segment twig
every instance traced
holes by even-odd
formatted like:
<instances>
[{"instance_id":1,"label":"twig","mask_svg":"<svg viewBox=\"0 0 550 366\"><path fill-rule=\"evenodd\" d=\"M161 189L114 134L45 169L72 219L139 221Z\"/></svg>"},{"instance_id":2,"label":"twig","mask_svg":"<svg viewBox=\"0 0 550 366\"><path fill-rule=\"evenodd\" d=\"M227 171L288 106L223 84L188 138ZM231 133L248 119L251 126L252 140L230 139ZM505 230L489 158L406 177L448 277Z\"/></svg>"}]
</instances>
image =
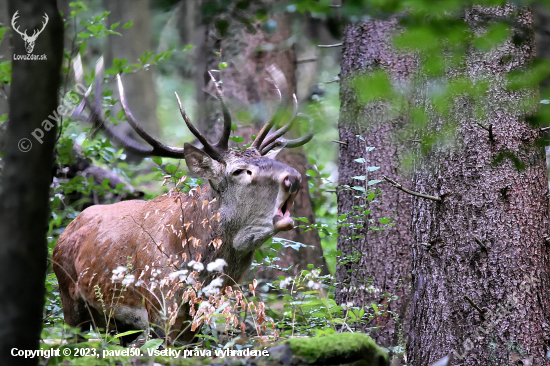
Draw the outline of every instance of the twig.
<instances>
[{"instance_id":1,"label":"twig","mask_svg":"<svg viewBox=\"0 0 550 366\"><path fill-rule=\"evenodd\" d=\"M404 187L400 184L393 180L383 175L383 179L390 183L393 186L398 189L403 191L404 192L412 195L415 196L432 200L437 201L441 201L441 197L432 196L412 191Z\"/></svg>"},{"instance_id":2,"label":"twig","mask_svg":"<svg viewBox=\"0 0 550 366\"><path fill-rule=\"evenodd\" d=\"M347 146L348 144L349 143L337 140L331 140L331 141L342 145L346 145Z\"/></svg>"},{"instance_id":3,"label":"twig","mask_svg":"<svg viewBox=\"0 0 550 366\"><path fill-rule=\"evenodd\" d=\"M324 84L328 84L338 82L340 81L340 78L339 77L335 77L335 78L329 81L322 83Z\"/></svg>"},{"instance_id":4,"label":"twig","mask_svg":"<svg viewBox=\"0 0 550 366\"><path fill-rule=\"evenodd\" d=\"M473 307L479 312L482 319L482 320L486 320L485 319L484 315L485 311L481 309L478 305L474 303L472 299L465 295L464 298L465 299L469 302L472 307Z\"/></svg>"},{"instance_id":5,"label":"twig","mask_svg":"<svg viewBox=\"0 0 550 366\"><path fill-rule=\"evenodd\" d=\"M315 57L311 58L297 59L296 62L297 64L304 63L315 62L319 59Z\"/></svg>"},{"instance_id":6,"label":"twig","mask_svg":"<svg viewBox=\"0 0 550 366\"><path fill-rule=\"evenodd\" d=\"M485 127L485 126L478 122L476 122L477 125L482 128L489 132L489 138L492 142L494 140L493 131L493 125L491 124L490 123L489 127Z\"/></svg>"},{"instance_id":7,"label":"twig","mask_svg":"<svg viewBox=\"0 0 550 366\"><path fill-rule=\"evenodd\" d=\"M487 249L486 247L480 239L474 237L475 242L482 248L486 250Z\"/></svg>"},{"instance_id":8,"label":"twig","mask_svg":"<svg viewBox=\"0 0 550 366\"><path fill-rule=\"evenodd\" d=\"M543 132L550 129L550 126L546 127L540 128L540 131Z\"/></svg>"},{"instance_id":9,"label":"twig","mask_svg":"<svg viewBox=\"0 0 550 366\"><path fill-rule=\"evenodd\" d=\"M318 45L319 48L332 48L339 47L343 45L343 43L335 43L337 44L323 45Z\"/></svg>"}]
</instances>

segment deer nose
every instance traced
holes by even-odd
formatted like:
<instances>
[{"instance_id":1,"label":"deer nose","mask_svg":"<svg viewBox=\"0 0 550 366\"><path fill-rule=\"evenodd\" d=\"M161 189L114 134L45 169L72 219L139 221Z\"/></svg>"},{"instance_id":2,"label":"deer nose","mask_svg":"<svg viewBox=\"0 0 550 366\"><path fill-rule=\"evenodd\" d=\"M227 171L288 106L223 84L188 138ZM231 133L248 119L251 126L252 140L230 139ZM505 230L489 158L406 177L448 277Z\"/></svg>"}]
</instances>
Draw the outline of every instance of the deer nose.
<instances>
[{"instance_id":1,"label":"deer nose","mask_svg":"<svg viewBox=\"0 0 550 366\"><path fill-rule=\"evenodd\" d=\"M301 182L301 178L300 175L292 174L287 174L283 177L282 182L283 186L289 193L293 194L297 192L299 190Z\"/></svg>"}]
</instances>

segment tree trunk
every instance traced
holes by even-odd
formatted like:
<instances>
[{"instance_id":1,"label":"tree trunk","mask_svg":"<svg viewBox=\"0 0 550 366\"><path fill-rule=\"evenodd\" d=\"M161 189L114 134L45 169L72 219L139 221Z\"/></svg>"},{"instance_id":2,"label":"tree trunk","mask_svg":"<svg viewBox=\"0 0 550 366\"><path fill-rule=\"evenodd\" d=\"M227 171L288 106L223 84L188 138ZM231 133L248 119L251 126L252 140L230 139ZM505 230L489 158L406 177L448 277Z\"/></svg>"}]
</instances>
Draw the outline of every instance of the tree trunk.
<instances>
[{"instance_id":1,"label":"tree trunk","mask_svg":"<svg viewBox=\"0 0 550 366\"><path fill-rule=\"evenodd\" d=\"M139 57L152 49L152 36L151 13L149 7L149 0L123 0L111 1L105 0L104 5L107 11L112 11L108 17L109 26L114 23L121 22L116 31L122 34L122 36L108 36L108 51L106 55L106 64L110 65L115 57L119 59L128 59L128 64L139 63ZM133 74L123 75L124 88L130 109L132 113L147 132L160 138L160 131L157 119L157 110L156 89L153 73L150 68ZM126 122L118 127L125 134L130 135L137 140L142 140ZM133 20L133 26L123 30L122 25ZM116 117L116 109L112 113Z\"/></svg>"},{"instance_id":2,"label":"tree trunk","mask_svg":"<svg viewBox=\"0 0 550 366\"><path fill-rule=\"evenodd\" d=\"M408 356L412 366L425 366L452 352L456 356L453 365L487 365L532 364L524 360L533 357L535 365L550 365L549 360L545 357L550 339L550 292L548 276L549 252L545 238L549 236L548 199L548 186L543 148L533 144L540 133L526 122L526 117L535 111L537 103L536 88L508 91L506 79L508 72L526 67L534 58L535 52L531 12L508 5L504 7L478 7L466 11L465 20L476 34L481 34L493 21L504 21L511 26L512 36L487 53L471 48L462 69L448 71L448 79L462 76L478 81L488 81L489 87L479 99L455 98L453 116L457 125L453 143L437 145L419 162L414 177L413 191L442 197L440 202L414 197L412 214L413 290ZM432 116L429 127L432 132L444 123L443 118ZM515 166L513 157L517 157L524 166L521 170ZM423 110L431 110L427 101L420 101ZM477 124L492 126L492 134ZM483 118L477 115L476 106L484 111Z\"/></svg>"},{"instance_id":3,"label":"tree trunk","mask_svg":"<svg viewBox=\"0 0 550 366\"><path fill-rule=\"evenodd\" d=\"M212 97L213 90L207 70L219 69L220 62L226 62L228 66L219 73L213 73L218 80L221 76L223 90L226 102L232 111L233 121L239 125L237 135L245 137L245 143L250 142L250 137L256 134L265 121L270 117L275 108L268 108L267 103L276 101L273 85L265 79L271 76L266 70L270 65L275 65L285 76L287 85L279 85L284 98L289 98L296 91L295 70L295 56L289 40L291 36L291 19L285 14L278 14L271 17L276 23L276 29L272 32L266 31L259 21L246 26L242 19L252 17L259 8L251 3L249 9L243 11L231 6L204 18L206 25L206 42L203 49L204 56L197 59L206 63L197 67L203 77L197 86L199 105L203 106L199 119L203 124L202 129L212 141L216 141L222 124L217 122L221 115L220 103ZM304 270L310 262L324 274L329 274L323 254L318 233L313 230L306 232L302 229L296 229L290 232L283 233L278 236L314 247L303 247L297 252L290 248L283 249L277 264L284 268L293 264ZM293 217L306 217L311 224L315 222L306 174L307 160L299 148L282 152L277 159L297 169L302 174L302 185L291 212ZM277 278L281 273L277 271L262 271L262 278ZM246 111L249 117L242 118L249 124L243 126L237 117L236 111ZM206 9L214 11L217 1L206 1L203 5L203 16ZM266 1L260 6L269 6L272 2Z\"/></svg>"},{"instance_id":4,"label":"tree trunk","mask_svg":"<svg viewBox=\"0 0 550 366\"><path fill-rule=\"evenodd\" d=\"M350 213L354 207L367 203L372 212L360 221L365 227L358 230L343 226L339 231L338 248L345 257L357 252L361 258L356 262L351 261L337 266L337 277L336 300L338 304L352 302L356 306L370 307L371 303L384 305L386 310L393 312L394 316L388 313L375 318L372 326L382 327L371 334L378 344L387 347L401 344L408 313L410 278L410 196L391 187L384 186L384 191L377 203L368 203L363 196L358 198L358 191L338 190L338 215ZM403 121L383 102L362 103L352 86L354 77L379 68L386 71L393 83L405 83L414 69L414 60L409 56L398 53L391 48L391 39L397 30L398 22L394 17L389 20L371 20L350 25L345 30L340 78L341 82L340 97L341 105L339 127L340 139L344 144L340 144L339 173L339 185L362 186L367 181L355 180L353 176L365 176L365 165L354 160L365 157L367 165L381 168L368 173L368 180L381 180L383 175L402 182L400 163L403 153L403 143L397 140L394 131ZM374 226L379 226L379 218L391 218L395 226L383 231L372 231L368 220L374 220ZM374 293L368 289L368 279L372 279L372 285L377 289ZM385 294L396 295L398 299L390 301ZM366 154L366 146L376 148ZM364 136L364 143L356 135ZM357 235L361 237L349 238Z\"/></svg>"},{"instance_id":5,"label":"tree trunk","mask_svg":"<svg viewBox=\"0 0 550 366\"><path fill-rule=\"evenodd\" d=\"M9 18L18 10L20 29L41 29L45 12L49 19L47 25L37 39L32 55L46 55L47 60L13 60L11 91L9 101L9 115L3 161L2 184L0 195L0 282L0 365L37 365L39 358L11 357L11 349L38 350L41 332L45 289L44 284L47 266L47 244L46 237L49 215L49 188L52 176L53 151L56 138L55 122L48 117L58 108L58 89L60 81L63 46L63 24L54 0L37 0L33 1L9 0ZM18 33L11 32L14 55L27 55L24 41ZM41 142L32 135L41 136L38 130L43 131Z\"/></svg>"}]
</instances>

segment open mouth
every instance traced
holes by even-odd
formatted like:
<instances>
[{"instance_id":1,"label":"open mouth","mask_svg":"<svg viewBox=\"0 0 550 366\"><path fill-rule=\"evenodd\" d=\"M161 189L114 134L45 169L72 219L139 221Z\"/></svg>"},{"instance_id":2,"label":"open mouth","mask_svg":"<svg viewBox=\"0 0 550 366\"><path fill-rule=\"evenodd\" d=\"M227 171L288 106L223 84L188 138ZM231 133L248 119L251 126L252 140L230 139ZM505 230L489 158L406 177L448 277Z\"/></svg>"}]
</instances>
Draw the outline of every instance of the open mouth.
<instances>
[{"instance_id":1,"label":"open mouth","mask_svg":"<svg viewBox=\"0 0 550 366\"><path fill-rule=\"evenodd\" d=\"M293 202L296 196L296 193L289 195L285 201L281 204L274 216L273 221L274 226L277 231L285 231L292 230L294 226L294 222L290 215L290 210L293 204Z\"/></svg>"}]
</instances>

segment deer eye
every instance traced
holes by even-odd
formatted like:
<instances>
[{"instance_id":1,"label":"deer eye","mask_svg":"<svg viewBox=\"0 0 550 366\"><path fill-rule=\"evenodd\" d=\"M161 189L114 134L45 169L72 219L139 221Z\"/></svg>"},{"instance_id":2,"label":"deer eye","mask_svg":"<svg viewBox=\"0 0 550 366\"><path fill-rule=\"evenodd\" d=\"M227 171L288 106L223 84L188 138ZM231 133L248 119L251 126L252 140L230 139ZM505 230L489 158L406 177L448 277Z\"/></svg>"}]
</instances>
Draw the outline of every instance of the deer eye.
<instances>
[{"instance_id":1,"label":"deer eye","mask_svg":"<svg viewBox=\"0 0 550 366\"><path fill-rule=\"evenodd\" d=\"M233 176L237 176L244 172L244 169L237 169L239 170L235 170L232 174Z\"/></svg>"}]
</instances>

